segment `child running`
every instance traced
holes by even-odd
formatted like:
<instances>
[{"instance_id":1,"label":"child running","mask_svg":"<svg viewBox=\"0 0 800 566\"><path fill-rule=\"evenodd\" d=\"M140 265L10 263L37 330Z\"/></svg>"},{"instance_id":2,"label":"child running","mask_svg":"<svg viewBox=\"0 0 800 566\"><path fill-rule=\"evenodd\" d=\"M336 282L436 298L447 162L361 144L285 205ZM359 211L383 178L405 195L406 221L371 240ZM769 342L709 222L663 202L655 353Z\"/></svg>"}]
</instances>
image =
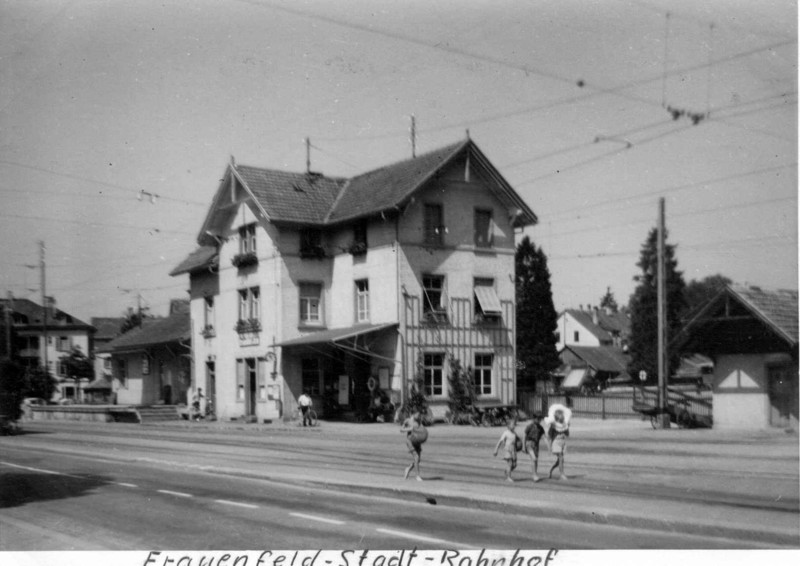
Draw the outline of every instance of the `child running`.
<instances>
[{"instance_id":1,"label":"child running","mask_svg":"<svg viewBox=\"0 0 800 566\"><path fill-rule=\"evenodd\" d=\"M504 453L503 457L506 462L505 478L509 483L514 481L511 476L511 472L516 468L517 462L517 446L518 438L515 432L516 421L512 419L507 425L507 429L502 434L494 450L494 456L496 457L500 448L504 446Z\"/></svg>"},{"instance_id":2,"label":"child running","mask_svg":"<svg viewBox=\"0 0 800 566\"><path fill-rule=\"evenodd\" d=\"M560 480L569 480L568 476L564 472L566 445L566 440L569 435L569 423L571 416L571 410L559 404L555 404L550 407L548 417L545 421L547 426L547 439L550 450L557 458L550 470L549 477L552 478L553 471L558 467Z\"/></svg>"},{"instance_id":3,"label":"child running","mask_svg":"<svg viewBox=\"0 0 800 566\"><path fill-rule=\"evenodd\" d=\"M537 482L541 479L538 475L538 462L540 441L545 432L543 427L541 426L542 416L538 414L535 414L531 423L526 428L524 434L525 450L531 460L533 482Z\"/></svg>"},{"instance_id":4,"label":"child running","mask_svg":"<svg viewBox=\"0 0 800 566\"><path fill-rule=\"evenodd\" d=\"M419 411L415 411L409 418L405 420L400 430L401 433L406 433L406 444L412 457L412 462L405 470L404 479L407 479L412 469L416 468L416 481L422 481L420 466L422 445L427 439L427 430L421 422L421 415Z\"/></svg>"}]
</instances>

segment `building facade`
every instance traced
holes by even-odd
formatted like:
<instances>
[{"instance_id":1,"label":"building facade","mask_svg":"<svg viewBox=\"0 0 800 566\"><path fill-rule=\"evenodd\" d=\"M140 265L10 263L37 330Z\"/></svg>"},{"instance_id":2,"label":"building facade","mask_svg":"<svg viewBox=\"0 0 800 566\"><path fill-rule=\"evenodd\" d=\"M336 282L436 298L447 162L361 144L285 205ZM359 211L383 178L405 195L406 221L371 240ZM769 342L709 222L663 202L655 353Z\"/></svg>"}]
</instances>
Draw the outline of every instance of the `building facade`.
<instances>
[{"instance_id":1,"label":"building facade","mask_svg":"<svg viewBox=\"0 0 800 566\"><path fill-rule=\"evenodd\" d=\"M12 354L26 367L46 367L49 372L58 382L52 401L67 400L75 402L82 402L82 386L91 382L94 377L76 380L69 377L63 360L71 355L76 348L89 357L95 328L65 312L57 309L53 302L45 308L27 299L10 298L0 301L10 312L12 341Z\"/></svg>"},{"instance_id":2,"label":"building facade","mask_svg":"<svg viewBox=\"0 0 800 566\"><path fill-rule=\"evenodd\" d=\"M200 246L172 271L173 275L189 274L195 379L191 388L203 388L221 419L270 420L288 416L302 391L308 391L320 416L363 415L381 399L403 404L415 375L419 375L435 412L443 412L448 396L447 377L450 359L472 369L479 398L501 402L515 401L514 326L514 231L537 221L533 213L471 140L465 141L349 179L326 177L313 172L291 173L229 164L197 240Z\"/></svg>"}]
</instances>

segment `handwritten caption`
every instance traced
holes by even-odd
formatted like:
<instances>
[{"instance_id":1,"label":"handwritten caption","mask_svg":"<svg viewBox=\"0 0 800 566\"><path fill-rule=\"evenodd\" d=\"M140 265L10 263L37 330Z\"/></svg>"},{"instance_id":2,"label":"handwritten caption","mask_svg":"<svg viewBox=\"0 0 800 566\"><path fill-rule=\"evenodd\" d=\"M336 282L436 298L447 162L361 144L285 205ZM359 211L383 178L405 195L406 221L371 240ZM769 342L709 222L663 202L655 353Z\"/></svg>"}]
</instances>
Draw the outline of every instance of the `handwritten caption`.
<instances>
[{"instance_id":1,"label":"handwritten caption","mask_svg":"<svg viewBox=\"0 0 800 566\"><path fill-rule=\"evenodd\" d=\"M419 551L415 549L392 551L352 550L330 551L273 551L269 550L233 552L229 551L209 552L200 552L150 551L141 566L553 566L558 550L552 549L546 551L518 550L459 550Z\"/></svg>"}]
</instances>

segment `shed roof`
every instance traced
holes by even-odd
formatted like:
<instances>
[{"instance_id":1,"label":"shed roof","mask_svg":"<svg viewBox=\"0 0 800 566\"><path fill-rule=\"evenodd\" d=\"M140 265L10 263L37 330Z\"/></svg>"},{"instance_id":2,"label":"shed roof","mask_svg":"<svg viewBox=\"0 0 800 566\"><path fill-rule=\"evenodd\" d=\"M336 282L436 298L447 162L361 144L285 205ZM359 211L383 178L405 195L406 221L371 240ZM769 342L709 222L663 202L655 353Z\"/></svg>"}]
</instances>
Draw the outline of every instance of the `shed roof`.
<instances>
[{"instance_id":1,"label":"shed roof","mask_svg":"<svg viewBox=\"0 0 800 566\"><path fill-rule=\"evenodd\" d=\"M109 352L118 353L162 344L186 341L191 338L191 326L189 313L176 313L164 318L146 319L141 327L133 329L113 340L102 349Z\"/></svg>"},{"instance_id":2,"label":"shed roof","mask_svg":"<svg viewBox=\"0 0 800 566\"><path fill-rule=\"evenodd\" d=\"M585 362L589 368L590 367L597 371L601 371L613 373L622 373L627 371L627 366L630 360L630 356L620 348L612 346L577 346L571 345L566 347L561 351L569 350L578 358Z\"/></svg>"}]
</instances>

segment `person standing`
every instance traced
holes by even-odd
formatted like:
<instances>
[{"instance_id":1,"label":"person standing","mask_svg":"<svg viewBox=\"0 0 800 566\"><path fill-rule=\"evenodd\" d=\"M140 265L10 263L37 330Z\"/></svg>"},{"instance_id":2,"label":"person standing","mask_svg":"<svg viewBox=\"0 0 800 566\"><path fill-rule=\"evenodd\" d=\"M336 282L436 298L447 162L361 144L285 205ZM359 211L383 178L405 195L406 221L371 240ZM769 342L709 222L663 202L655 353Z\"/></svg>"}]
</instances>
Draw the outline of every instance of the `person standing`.
<instances>
[{"instance_id":1,"label":"person standing","mask_svg":"<svg viewBox=\"0 0 800 566\"><path fill-rule=\"evenodd\" d=\"M557 460L550 469L549 476L551 479L554 470L559 467L559 476L561 480L569 480L568 476L564 473L566 446L566 440L569 435L569 423L571 416L571 410L558 403L550 407L548 418L546 422L547 433L546 436L551 453L556 456Z\"/></svg>"},{"instance_id":2,"label":"person standing","mask_svg":"<svg viewBox=\"0 0 800 566\"><path fill-rule=\"evenodd\" d=\"M300 408L302 415L302 423L304 427L311 423L310 414L310 409L313 404L312 400L305 390L298 399L298 404Z\"/></svg>"},{"instance_id":3,"label":"person standing","mask_svg":"<svg viewBox=\"0 0 800 566\"><path fill-rule=\"evenodd\" d=\"M512 471L516 468L517 462L517 444L522 444L515 432L516 420L511 419L507 424L507 428L501 436L494 450L494 456L496 457L500 448L503 447L504 451L503 457L506 462L506 467L505 476L507 481L512 482L514 481L511 476Z\"/></svg>"},{"instance_id":4,"label":"person standing","mask_svg":"<svg viewBox=\"0 0 800 566\"><path fill-rule=\"evenodd\" d=\"M525 450L531 460L533 482L537 482L541 479L538 475L538 462L540 441L545 432L541 424L542 416L538 414L535 414L531 423L526 428L524 434L524 440Z\"/></svg>"},{"instance_id":5,"label":"person standing","mask_svg":"<svg viewBox=\"0 0 800 566\"><path fill-rule=\"evenodd\" d=\"M416 481L422 481L420 465L421 459L422 444L426 441L428 435L427 430L421 421L421 415L419 410L413 412L411 416L405 420L401 427L400 432L406 434L406 445L413 460L405 470L404 479L407 479L411 471L416 468Z\"/></svg>"}]
</instances>

